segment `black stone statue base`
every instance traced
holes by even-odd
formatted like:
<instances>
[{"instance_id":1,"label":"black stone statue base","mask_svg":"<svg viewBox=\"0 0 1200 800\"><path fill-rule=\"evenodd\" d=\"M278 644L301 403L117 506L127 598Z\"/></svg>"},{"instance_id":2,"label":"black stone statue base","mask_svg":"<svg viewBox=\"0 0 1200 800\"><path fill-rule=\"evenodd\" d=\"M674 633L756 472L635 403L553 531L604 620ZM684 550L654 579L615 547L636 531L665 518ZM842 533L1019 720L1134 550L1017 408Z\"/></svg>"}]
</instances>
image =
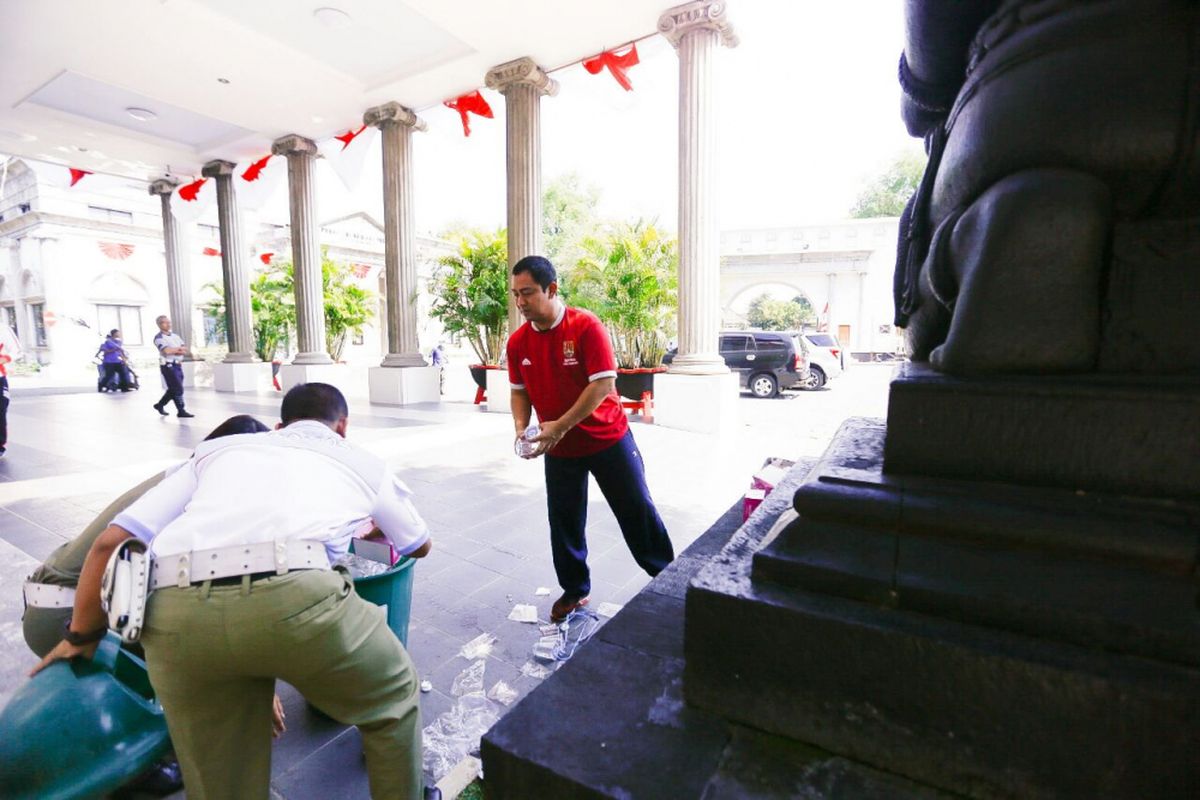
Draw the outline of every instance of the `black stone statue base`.
<instances>
[{"instance_id":1,"label":"black stone statue base","mask_svg":"<svg viewBox=\"0 0 1200 800\"><path fill-rule=\"evenodd\" d=\"M690 704L740 723L798 740L946 790L976 797L1195 797L1200 790L1200 621L1196 605L1197 508L1186 503L967 481L884 474L885 436L896 430L895 412L888 430L877 420L849 420L794 499L800 517L764 546L734 542L695 578L687 596L684 694Z\"/></svg>"}]
</instances>

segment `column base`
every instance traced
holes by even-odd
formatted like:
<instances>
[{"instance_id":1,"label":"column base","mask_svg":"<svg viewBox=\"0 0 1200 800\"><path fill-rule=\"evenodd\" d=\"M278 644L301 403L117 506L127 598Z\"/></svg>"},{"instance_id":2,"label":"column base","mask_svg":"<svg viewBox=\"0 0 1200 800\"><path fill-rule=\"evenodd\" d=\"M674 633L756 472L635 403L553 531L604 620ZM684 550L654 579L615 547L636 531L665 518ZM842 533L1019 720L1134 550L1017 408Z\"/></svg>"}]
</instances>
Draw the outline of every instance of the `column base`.
<instances>
[{"instance_id":1,"label":"column base","mask_svg":"<svg viewBox=\"0 0 1200 800\"><path fill-rule=\"evenodd\" d=\"M511 414L511 387L507 369L494 370L490 369L486 371L487 394L486 408L487 412Z\"/></svg>"},{"instance_id":2,"label":"column base","mask_svg":"<svg viewBox=\"0 0 1200 800\"><path fill-rule=\"evenodd\" d=\"M188 360L181 363L183 374L183 385L185 389L205 385L201 375L206 372L211 373L206 362L198 360Z\"/></svg>"},{"instance_id":3,"label":"column base","mask_svg":"<svg viewBox=\"0 0 1200 800\"><path fill-rule=\"evenodd\" d=\"M220 362L212 365L213 387L217 391L222 392L245 393L254 393L268 385L270 381L270 365L262 362L253 363L227 362ZM185 364L185 375L187 369Z\"/></svg>"},{"instance_id":4,"label":"column base","mask_svg":"<svg viewBox=\"0 0 1200 800\"><path fill-rule=\"evenodd\" d=\"M352 384L354 373L344 364L327 363L323 364L293 364L281 365L278 377L281 389L285 393L294 386L302 383L317 382L333 385L337 388L348 398L359 393Z\"/></svg>"},{"instance_id":5,"label":"column base","mask_svg":"<svg viewBox=\"0 0 1200 800\"><path fill-rule=\"evenodd\" d=\"M692 375L720 375L729 374L730 371L724 360L719 354L711 353L696 353L683 356L677 356L667 369L670 374Z\"/></svg>"},{"instance_id":6,"label":"column base","mask_svg":"<svg viewBox=\"0 0 1200 800\"><path fill-rule=\"evenodd\" d=\"M391 368L400 367L404 368L413 367L426 367L428 364L420 353L387 353L380 364L381 367Z\"/></svg>"},{"instance_id":7,"label":"column base","mask_svg":"<svg viewBox=\"0 0 1200 800\"><path fill-rule=\"evenodd\" d=\"M231 352L226 355L224 359L222 359L222 363L237 364L259 363L260 359L253 353L249 352Z\"/></svg>"},{"instance_id":8,"label":"column base","mask_svg":"<svg viewBox=\"0 0 1200 800\"><path fill-rule=\"evenodd\" d=\"M732 431L738 425L739 415L737 401L739 397L738 375L728 372L722 375L698 375L669 373L655 375L654 390L654 409L655 425L707 434L717 434Z\"/></svg>"},{"instance_id":9,"label":"column base","mask_svg":"<svg viewBox=\"0 0 1200 800\"><path fill-rule=\"evenodd\" d=\"M430 366L390 367L382 366L368 369L369 397L371 404L393 405L400 406L421 403L440 402L439 368Z\"/></svg>"},{"instance_id":10,"label":"column base","mask_svg":"<svg viewBox=\"0 0 1200 800\"><path fill-rule=\"evenodd\" d=\"M328 353L322 352L302 352L297 354L292 363L297 366L316 365L329 365L334 363Z\"/></svg>"}]
</instances>

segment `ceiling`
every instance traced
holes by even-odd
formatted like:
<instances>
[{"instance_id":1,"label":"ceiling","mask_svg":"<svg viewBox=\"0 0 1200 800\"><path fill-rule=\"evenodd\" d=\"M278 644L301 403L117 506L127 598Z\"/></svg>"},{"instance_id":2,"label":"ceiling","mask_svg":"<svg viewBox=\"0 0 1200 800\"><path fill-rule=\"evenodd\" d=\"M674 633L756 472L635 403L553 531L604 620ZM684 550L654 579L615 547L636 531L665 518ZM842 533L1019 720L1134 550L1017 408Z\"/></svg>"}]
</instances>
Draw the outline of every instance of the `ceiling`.
<instances>
[{"instance_id":1,"label":"ceiling","mask_svg":"<svg viewBox=\"0 0 1200 800\"><path fill-rule=\"evenodd\" d=\"M366 108L393 100L419 111L482 86L488 68L527 55L549 70L653 33L667 0L215 0L0 0L0 152L145 180L172 174L183 177L197 175L201 164L216 158L238 161L266 154L273 139L294 132L319 141L359 124Z\"/></svg>"}]
</instances>

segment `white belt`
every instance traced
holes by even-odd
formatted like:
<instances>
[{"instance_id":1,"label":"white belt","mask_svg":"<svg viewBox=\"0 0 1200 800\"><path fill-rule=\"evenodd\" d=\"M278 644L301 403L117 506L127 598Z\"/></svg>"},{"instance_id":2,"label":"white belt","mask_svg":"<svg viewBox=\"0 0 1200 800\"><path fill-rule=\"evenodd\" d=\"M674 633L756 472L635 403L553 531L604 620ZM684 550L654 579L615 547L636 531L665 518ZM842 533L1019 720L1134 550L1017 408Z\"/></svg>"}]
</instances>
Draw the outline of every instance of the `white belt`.
<instances>
[{"instance_id":1,"label":"white belt","mask_svg":"<svg viewBox=\"0 0 1200 800\"><path fill-rule=\"evenodd\" d=\"M184 554L156 557L151 570L150 590L169 586L187 587L191 584L216 579L272 571L280 575L296 569L326 569L330 567L324 544L318 541L293 539L192 551Z\"/></svg>"},{"instance_id":2,"label":"white belt","mask_svg":"<svg viewBox=\"0 0 1200 800\"><path fill-rule=\"evenodd\" d=\"M71 587L42 583L26 582L24 586L24 597L26 606L34 608L70 608L74 606L75 588Z\"/></svg>"}]
</instances>

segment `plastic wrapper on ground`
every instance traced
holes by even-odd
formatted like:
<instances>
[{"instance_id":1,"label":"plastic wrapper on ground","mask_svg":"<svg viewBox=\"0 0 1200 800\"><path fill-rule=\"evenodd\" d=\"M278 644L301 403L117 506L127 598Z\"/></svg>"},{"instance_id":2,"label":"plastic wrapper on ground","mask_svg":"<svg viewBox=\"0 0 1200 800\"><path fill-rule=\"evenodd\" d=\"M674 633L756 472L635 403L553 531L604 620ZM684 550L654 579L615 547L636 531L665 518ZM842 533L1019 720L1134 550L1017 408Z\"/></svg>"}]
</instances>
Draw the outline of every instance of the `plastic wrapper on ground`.
<instances>
[{"instance_id":1,"label":"plastic wrapper on ground","mask_svg":"<svg viewBox=\"0 0 1200 800\"><path fill-rule=\"evenodd\" d=\"M478 752L480 737L500 718L495 706L481 691L461 696L452 708L441 715L423 730L423 768L437 782L465 757Z\"/></svg>"}]
</instances>

